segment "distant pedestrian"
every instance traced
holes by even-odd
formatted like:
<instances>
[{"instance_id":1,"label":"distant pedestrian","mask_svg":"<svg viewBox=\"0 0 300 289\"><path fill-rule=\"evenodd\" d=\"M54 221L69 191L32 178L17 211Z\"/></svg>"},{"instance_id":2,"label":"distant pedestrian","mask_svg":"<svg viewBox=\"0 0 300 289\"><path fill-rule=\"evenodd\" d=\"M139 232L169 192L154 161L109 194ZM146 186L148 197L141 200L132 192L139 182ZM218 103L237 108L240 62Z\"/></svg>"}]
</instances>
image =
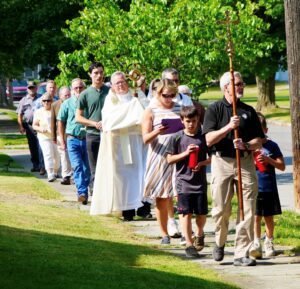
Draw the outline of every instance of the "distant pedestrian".
<instances>
[{"instance_id":1,"label":"distant pedestrian","mask_svg":"<svg viewBox=\"0 0 300 289\"><path fill-rule=\"evenodd\" d=\"M185 129L173 135L171 141L168 146L166 151L167 155L167 160L169 164L176 163L176 181L175 185L178 196L178 212L181 216L181 223L183 235L185 237L186 245L185 253L187 257L199 257L198 251L201 251L204 247L204 227L206 220L206 216L208 212L207 191L206 167L210 162L210 158L207 159L208 150L206 144L205 138L202 134L201 128L199 128L199 116L196 108L192 106L181 108L181 118ZM195 240L192 239L192 217L194 213L196 216L196 224L197 228ZM188 163L190 158L195 154L195 164Z\"/></svg>"},{"instance_id":2,"label":"distant pedestrian","mask_svg":"<svg viewBox=\"0 0 300 289\"><path fill-rule=\"evenodd\" d=\"M43 107L34 112L33 127L35 131L36 129L43 156L46 170L49 182L53 182L56 180L59 168L59 155L57 150L51 138L51 105L53 100L51 96L47 93L42 95L41 99Z\"/></svg>"},{"instance_id":3,"label":"distant pedestrian","mask_svg":"<svg viewBox=\"0 0 300 289\"><path fill-rule=\"evenodd\" d=\"M35 132L32 126L34 113L35 102L38 100L37 95L37 87L35 81L29 81L27 87L27 95L20 100L17 110L18 118L19 129L21 134L25 133L27 138L31 159L32 165L31 172L39 172L43 167L43 161L39 157L39 145L36 130Z\"/></svg>"},{"instance_id":4,"label":"distant pedestrian","mask_svg":"<svg viewBox=\"0 0 300 289\"><path fill-rule=\"evenodd\" d=\"M61 184L64 185L71 185L70 180L72 173L71 166L68 154L66 150L61 148L61 138L58 133L57 117L61 106L63 102L69 98L70 98L71 93L69 88L65 86L64 86L60 88L59 93L59 100L55 101L51 106L51 134L52 140L56 147L60 156L60 162L62 178ZM66 136L63 137L66 138Z\"/></svg>"},{"instance_id":5,"label":"distant pedestrian","mask_svg":"<svg viewBox=\"0 0 300 289\"><path fill-rule=\"evenodd\" d=\"M281 150L277 144L266 136L266 137L262 139L262 149L255 152L256 170L258 178L258 194L256 204L256 210L254 230L255 237L253 246L250 250L250 255L258 259L262 258L262 249L260 241L261 239L261 221L263 217L265 222L266 236L264 246L265 256L270 257L275 256L275 252L273 243L274 237L274 229L275 225L274 220L274 215L278 215L282 213L281 208L276 179L275 168L284 171L285 169L285 162ZM268 130L266 119L263 114L258 112L258 117L261 123L264 133L267 134Z\"/></svg>"}]
</instances>

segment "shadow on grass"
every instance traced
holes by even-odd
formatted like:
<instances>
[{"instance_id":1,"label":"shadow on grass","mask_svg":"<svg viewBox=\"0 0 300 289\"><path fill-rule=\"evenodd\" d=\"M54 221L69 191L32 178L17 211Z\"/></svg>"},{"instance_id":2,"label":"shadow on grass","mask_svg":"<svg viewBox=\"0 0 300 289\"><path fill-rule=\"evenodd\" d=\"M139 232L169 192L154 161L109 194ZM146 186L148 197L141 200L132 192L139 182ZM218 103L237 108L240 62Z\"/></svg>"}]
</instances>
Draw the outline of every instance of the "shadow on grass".
<instances>
[{"instance_id":1,"label":"shadow on grass","mask_svg":"<svg viewBox=\"0 0 300 289\"><path fill-rule=\"evenodd\" d=\"M160 255L165 254L146 247L101 240L95 240L51 234L27 230L18 229L0 225L1 236L0 240L1 248L0 255L2 287L7 289L12 288L92 288L137 288L141 289L146 288L173 288L237 288L217 281L208 281L200 278L185 276L174 273L164 272L165 268L160 267L160 271L149 268L145 268L139 265L139 257L147 255Z\"/></svg>"},{"instance_id":2,"label":"shadow on grass","mask_svg":"<svg viewBox=\"0 0 300 289\"><path fill-rule=\"evenodd\" d=\"M266 116L267 119L276 118L282 117L286 117L290 115L290 112L288 111L284 112L281 112L267 113Z\"/></svg>"}]
</instances>

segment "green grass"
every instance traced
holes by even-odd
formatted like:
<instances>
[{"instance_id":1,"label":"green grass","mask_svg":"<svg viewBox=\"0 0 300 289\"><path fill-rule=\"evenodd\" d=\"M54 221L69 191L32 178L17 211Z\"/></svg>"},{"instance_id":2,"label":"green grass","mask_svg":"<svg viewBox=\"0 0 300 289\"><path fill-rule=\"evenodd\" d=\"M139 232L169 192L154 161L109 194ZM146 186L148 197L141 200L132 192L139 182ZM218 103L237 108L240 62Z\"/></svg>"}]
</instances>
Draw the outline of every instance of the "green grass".
<instances>
[{"instance_id":1,"label":"green grass","mask_svg":"<svg viewBox=\"0 0 300 289\"><path fill-rule=\"evenodd\" d=\"M93 217L69 204L52 199L48 201L41 199L45 185L35 187L31 185L33 179L26 175L10 176L2 173L0 179L0 209L1 213L0 226L0 270L2 287L7 289L30 288L114 288L118 289L125 288L153 288L157 289L194 288L238 288L225 282L215 273L196 264L164 252L149 245L145 245L146 239L133 233L131 227L125 225L116 218L110 217ZM20 188L22 183L24 188Z\"/></svg>"},{"instance_id":2,"label":"green grass","mask_svg":"<svg viewBox=\"0 0 300 289\"><path fill-rule=\"evenodd\" d=\"M13 120L17 122L17 113L13 110L0 108L0 114L3 114L8 116Z\"/></svg>"},{"instance_id":3,"label":"green grass","mask_svg":"<svg viewBox=\"0 0 300 289\"><path fill-rule=\"evenodd\" d=\"M1 134L0 137L0 148L3 148L7 146L17 146L24 145L24 146L28 144L26 136L26 135L7 134Z\"/></svg>"}]
</instances>

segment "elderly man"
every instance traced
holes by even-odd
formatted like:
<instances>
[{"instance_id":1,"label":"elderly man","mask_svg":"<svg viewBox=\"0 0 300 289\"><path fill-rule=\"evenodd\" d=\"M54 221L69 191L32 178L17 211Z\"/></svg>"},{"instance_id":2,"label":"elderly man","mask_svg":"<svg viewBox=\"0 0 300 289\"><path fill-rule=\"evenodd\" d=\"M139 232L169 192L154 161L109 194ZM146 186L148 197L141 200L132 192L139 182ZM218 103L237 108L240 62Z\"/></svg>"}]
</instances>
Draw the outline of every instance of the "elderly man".
<instances>
[{"instance_id":1,"label":"elderly man","mask_svg":"<svg viewBox=\"0 0 300 289\"><path fill-rule=\"evenodd\" d=\"M133 97L129 89L124 73L120 72L114 72L111 77L111 89L106 99L102 112L102 125L103 131L98 158L94 188L94 192L90 210L91 215L102 214L109 214L115 211L123 211L124 220L129 217L127 213L131 213L136 208L141 207L144 177L144 166L145 146L144 148L141 132L141 119L144 109L139 100L141 99Z\"/></svg>"},{"instance_id":2,"label":"elderly man","mask_svg":"<svg viewBox=\"0 0 300 289\"><path fill-rule=\"evenodd\" d=\"M255 260L249 258L249 250L253 242L254 236L254 225L255 205L257 190L257 180L252 152L261 147L261 140L264 136L259 120L255 111L252 107L245 104L239 100L243 97L244 83L241 75L238 71L234 73L234 88L232 88L230 73L226 72L220 79L220 86L224 95L223 99L216 102L209 106L206 112L203 127L203 134L205 134L207 145L211 148L212 154L211 168L212 172L211 188L213 203L212 216L216 222L215 231L215 238L216 244L213 252L213 256L216 261L222 261L224 257L224 249L227 238L229 219L231 212L231 202L234 192L234 187L237 183L237 161L235 157L235 148L239 149L241 154L241 169L243 190L244 220L238 220L236 231L234 257L234 266L252 266L256 265ZM232 116L232 104L233 100L232 89L234 89L237 97L237 116ZM238 129L240 139L234 140L234 129Z\"/></svg>"},{"instance_id":3,"label":"elderly man","mask_svg":"<svg viewBox=\"0 0 300 289\"><path fill-rule=\"evenodd\" d=\"M39 157L39 144L36 133L32 127L34 111L35 104L38 100L37 95L37 86L33 81L29 81L27 87L27 95L20 100L17 110L18 118L19 129L21 134L27 133L26 135L30 152L32 165L31 172L39 172L43 167L43 163Z\"/></svg>"},{"instance_id":4,"label":"elderly man","mask_svg":"<svg viewBox=\"0 0 300 289\"><path fill-rule=\"evenodd\" d=\"M61 141L61 148L68 151L73 172L73 176L77 192L78 201L85 205L87 204L88 198L88 188L90 180L90 171L89 167L86 143L86 132L83 125L76 122L75 116L80 93L84 90L85 86L81 79L76 78L71 81L72 94L71 98L65 100L62 104L57 118L58 120L58 131ZM67 137L67 144L65 141L65 134Z\"/></svg>"},{"instance_id":5,"label":"elderly man","mask_svg":"<svg viewBox=\"0 0 300 289\"><path fill-rule=\"evenodd\" d=\"M70 185L70 180L72 173L70 162L68 154L65 149L64 150L61 146L61 138L58 134L57 117L62 103L70 97L70 90L68 87L64 86L60 88L59 93L59 100L58 100L51 105L51 137L54 144L56 144L57 149L60 156L61 169L62 177L63 178L61 182L62 185Z\"/></svg>"},{"instance_id":6,"label":"elderly man","mask_svg":"<svg viewBox=\"0 0 300 289\"><path fill-rule=\"evenodd\" d=\"M94 180L100 142L100 132L102 128L102 110L106 96L107 96L109 89L103 82L104 78L104 66L99 62L93 62L89 68L89 75L92 81L92 85L82 92L79 98L78 105L76 112L76 121L87 127L86 128L86 134L87 148L89 160L90 169L91 173L91 182L90 186L92 189Z\"/></svg>"},{"instance_id":7,"label":"elderly man","mask_svg":"<svg viewBox=\"0 0 300 289\"><path fill-rule=\"evenodd\" d=\"M48 80L46 86L46 91L51 98L53 102L58 100L59 99L57 95L56 96L57 88L56 84L54 80ZM35 102L35 106L34 110L36 111L38 109L42 107L41 97L37 102Z\"/></svg>"}]
</instances>

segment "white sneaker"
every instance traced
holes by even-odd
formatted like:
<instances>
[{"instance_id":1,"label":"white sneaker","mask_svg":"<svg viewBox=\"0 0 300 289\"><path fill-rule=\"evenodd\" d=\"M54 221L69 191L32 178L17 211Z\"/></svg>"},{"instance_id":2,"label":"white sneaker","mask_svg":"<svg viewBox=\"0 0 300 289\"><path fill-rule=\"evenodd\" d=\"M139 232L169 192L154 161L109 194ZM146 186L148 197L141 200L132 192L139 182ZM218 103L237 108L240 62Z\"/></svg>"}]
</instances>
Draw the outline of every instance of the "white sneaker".
<instances>
[{"instance_id":1,"label":"white sneaker","mask_svg":"<svg viewBox=\"0 0 300 289\"><path fill-rule=\"evenodd\" d=\"M167 229L170 237L175 238L179 238L181 237L181 233L179 232L178 225L177 221L174 219L175 220L168 221Z\"/></svg>"},{"instance_id":2,"label":"white sneaker","mask_svg":"<svg viewBox=\"0 0 300 289\"><path fill-rule=\"evenodd\" d=\"M265 253L266 257L271 257L275 256L275 252L273 242L273 240L266 239L265 243L264 241L264 245Z\"/></svg>"},{"instance_id":3,"label":"white sneaker","mask_svg":"<svg viewBox=\"0 0 300 289\"><path fill-rule=\"evenodd\" d=\"M262 248L260 243L254 242L251 247L249 251L249 255L254 258L257 259L261 259L262 257Z\"/></svg>"}]
</instances>

